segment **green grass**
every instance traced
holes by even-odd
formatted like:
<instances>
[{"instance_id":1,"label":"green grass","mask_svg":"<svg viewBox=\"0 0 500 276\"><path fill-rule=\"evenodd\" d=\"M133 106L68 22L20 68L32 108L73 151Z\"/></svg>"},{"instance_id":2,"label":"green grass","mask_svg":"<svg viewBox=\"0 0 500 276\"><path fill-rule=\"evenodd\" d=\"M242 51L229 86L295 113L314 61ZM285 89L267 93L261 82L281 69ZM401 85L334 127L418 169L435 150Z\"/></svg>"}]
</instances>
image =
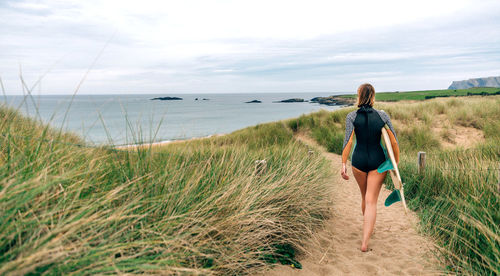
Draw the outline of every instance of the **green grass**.
<instances>
[{"instance_id":1,"label":"green grass","mask_svg":"<svg viewBox=\"0 0 500 276\"><path fill-rule=\"evenodd\" d=\"M128 151L85 146L85 142L73 135L59 132L34 120L19 115L16 111L2 106L0 114L0 274L103 274L114 273L183 274L252 274L263 270L269 260L279 259L283 248L301 249L304 243L329 215L331 186L327 182L329 172L326 161L320 156L308 156L308 148L293 139L291 130L281 122L271 123L243 129L225 136L170 145L160 148L146 147ZM267 170L256 176L254 161L263 159L267 161Z\"/></svg>"},{"instance_id":2,"label":"green grass","mask_svg":"<svg viewBox=\"0 0 500 276\"><path fill-rule=\"evenodd\" d=\"M0 106L0 274L69 274L139 273L160 274L252 274L262 271L266 265L298 250L329 215L329 194L333 192L328 184L329 172L327 161L316 155L309 156L307 148L293 139L293 131L308 132L331 152L340 153L344 134L345 116L353 107L332 112L322 111L281 122L258 125L223 136L158 147L144 147L129 151L86 146L79 137L58 131L22 116L12 109ZM443 98L414 103L377 103L376 108L383 109L392 117L402 150L400 166L410 207L418 212L422 222L422 231L434 238L440 247L441 259L448 270L455 273L490 275L499 274L499 227L500 221L497 171L500 154L500 96L483 97L476 96L464 98ZM435 133L433 126L445 117L447 129L467 126L483 133L486 139L472 148L445 148L442 143L442 136L454 138L444 130ZM423 174L417 174L415 158L418 150L427 151L427 168ZM267 160L267 170L261 175L256 175L255 160ZM140 133L136 134L135 142L140 142Z\"/></svg>"},{"instance_id":3,"label":"green grass","mask_svg":"<svg viewBox=\"0 0 500 276\"><path fill-rule=\"evenodd\" d=\"M480 88L459 89L453 90L449 89L437 90L410 91L400 92L376 92L376 101L390 101L413 100L423 100L441 97L467 96L480 95L500 95L500 88L486 87L478 87ZM356 99L357 95L340 95L337 97L351 98Z\"/></svg>"},{"instance_id":4,"label":"green grass","mask_svg":"<svg viewBox=\"0 0 500 276\"><path fill-rule=\"evenodd\" d=\"M440 248L439 255L445 269L452 273L482 275L500 275L500 192L498 188L498 170L500 154L500 96L483 97L475 96L464 98L442 98L419 102L376 103L375 107L386 111L390 116L397 133L401 151L400 171L405 185L406 197L410 207L417 212L421 220L422 232L434 239ZM356 108L351 107L332 112L322 111L287 121L287 125L294 131L307 132L330 151L340 155L344 135L345 115ZM433 127L445 127L449 132L451 128L470 127L484 134L484 139L469 149L459 145L453 148L444 147L442 141L443 131L437 133ZM418 175L416 161L418 151L425 151L427 155L427 164L424 173ZM390 186L388 178L385 182ZM449 134L444 135L450 139Z\"/></svg>"}]
</instances>

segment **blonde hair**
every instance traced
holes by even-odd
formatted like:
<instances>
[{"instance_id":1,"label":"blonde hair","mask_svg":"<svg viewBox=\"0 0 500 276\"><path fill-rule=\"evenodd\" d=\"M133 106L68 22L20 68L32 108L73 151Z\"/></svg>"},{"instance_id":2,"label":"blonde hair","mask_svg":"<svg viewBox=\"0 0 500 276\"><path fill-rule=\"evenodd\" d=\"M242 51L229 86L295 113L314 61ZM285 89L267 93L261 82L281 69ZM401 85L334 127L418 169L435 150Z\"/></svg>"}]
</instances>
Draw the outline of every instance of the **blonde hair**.
<instances>
[{"instance_id":1,"label":"blonde hair","mask_svg":"<svg viewBox=\"0 0 500 276\"><path fill-rule=\"evenodd\" d=\"M374 103L375 97L375 90L374 88L371 84L367 83L363 83L365 84L360 85L357 91L358 97L358 107L360 107L363 105L368 105L372 107Z\"/></svg>"}]
</instances>

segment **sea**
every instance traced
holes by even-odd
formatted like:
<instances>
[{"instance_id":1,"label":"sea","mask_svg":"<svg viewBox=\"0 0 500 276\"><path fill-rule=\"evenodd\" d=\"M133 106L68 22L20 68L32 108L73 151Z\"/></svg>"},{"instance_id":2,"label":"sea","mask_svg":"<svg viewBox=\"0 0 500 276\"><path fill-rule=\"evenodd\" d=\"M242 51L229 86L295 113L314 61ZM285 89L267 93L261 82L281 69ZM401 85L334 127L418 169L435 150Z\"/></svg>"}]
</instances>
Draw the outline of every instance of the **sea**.
<instances>
[{"instance_id":1,"label":"sea","mask_svg":"<svg viewBox=\"0 0 500 276\"><path fill-rule=\"evenodd\" d=\"M341 94L346 93L319 92L321 93L264 93L242 94L132 94L122 95L113 94L105 95L35 95L31 97L19 95L8 95L4 97L0 97L0 101L28 116L49 124L54 128L74 133L83 138L88 144L99 145L123 145L178 140L209 136L219 134L227 134L239 129L258 124L296 117L323 109L328 110L335 110L343 106L328 106L310 102L292 103L277 103L277 101L293 98L302 98L307 101L314 97ZM165 96L182 98L182 100L173 100L163 101L150 99ZM263 103L244 103L253 100L258 100Z\"/></svg>"}]
</instances>

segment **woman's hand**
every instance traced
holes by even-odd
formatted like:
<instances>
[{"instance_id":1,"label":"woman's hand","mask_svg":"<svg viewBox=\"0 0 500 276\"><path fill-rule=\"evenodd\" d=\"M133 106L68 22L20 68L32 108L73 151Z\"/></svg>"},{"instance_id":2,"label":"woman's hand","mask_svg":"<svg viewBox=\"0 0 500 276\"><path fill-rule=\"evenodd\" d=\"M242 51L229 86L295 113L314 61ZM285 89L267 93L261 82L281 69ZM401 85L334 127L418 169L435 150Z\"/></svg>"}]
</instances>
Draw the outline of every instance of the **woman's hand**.
<instances>
[{"instance_id":1,"label":"woman's hand","mask_svg":"<svg viewBox=\"0 0 500 276\"><path fill-rule=\"evenodd\" d=\"M349 176L347 174L346 164L344 163L342 163L341 175L343 179L348 180L349 180Z\"/></svg>"}]
</instances>

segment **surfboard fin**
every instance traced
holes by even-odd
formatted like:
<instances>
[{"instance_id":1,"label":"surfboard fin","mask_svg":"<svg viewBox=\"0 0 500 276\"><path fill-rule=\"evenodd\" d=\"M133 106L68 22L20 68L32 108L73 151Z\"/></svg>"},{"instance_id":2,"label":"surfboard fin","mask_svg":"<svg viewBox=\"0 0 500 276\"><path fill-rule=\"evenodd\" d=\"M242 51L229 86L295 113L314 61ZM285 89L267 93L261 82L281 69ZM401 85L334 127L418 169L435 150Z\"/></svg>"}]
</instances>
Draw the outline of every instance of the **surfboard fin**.
<instances>
[{"instance_id":1,"label":"surfboard fin","mask_svg":"<svg viewBox=\"0 0 500 276\"><path fill-rule=\"evenodd\" d=\"M389 170L393 170L394 168L394 167L390 159L386 159L386 161L381 164L377 169L377 170L378 173L382 173Z\"/></svg>"},{"instance_id":2,"label":"surfboard fin","mask_svg":"<svg viewBox=\"0 0 500 276\"><path fill-rule=\"evenodd\" d=\"M387 207L391 205L396 202L401 201L401 198L400 191L396 189L386 198L384 205Z\"/></svg>"}]
</instances>

